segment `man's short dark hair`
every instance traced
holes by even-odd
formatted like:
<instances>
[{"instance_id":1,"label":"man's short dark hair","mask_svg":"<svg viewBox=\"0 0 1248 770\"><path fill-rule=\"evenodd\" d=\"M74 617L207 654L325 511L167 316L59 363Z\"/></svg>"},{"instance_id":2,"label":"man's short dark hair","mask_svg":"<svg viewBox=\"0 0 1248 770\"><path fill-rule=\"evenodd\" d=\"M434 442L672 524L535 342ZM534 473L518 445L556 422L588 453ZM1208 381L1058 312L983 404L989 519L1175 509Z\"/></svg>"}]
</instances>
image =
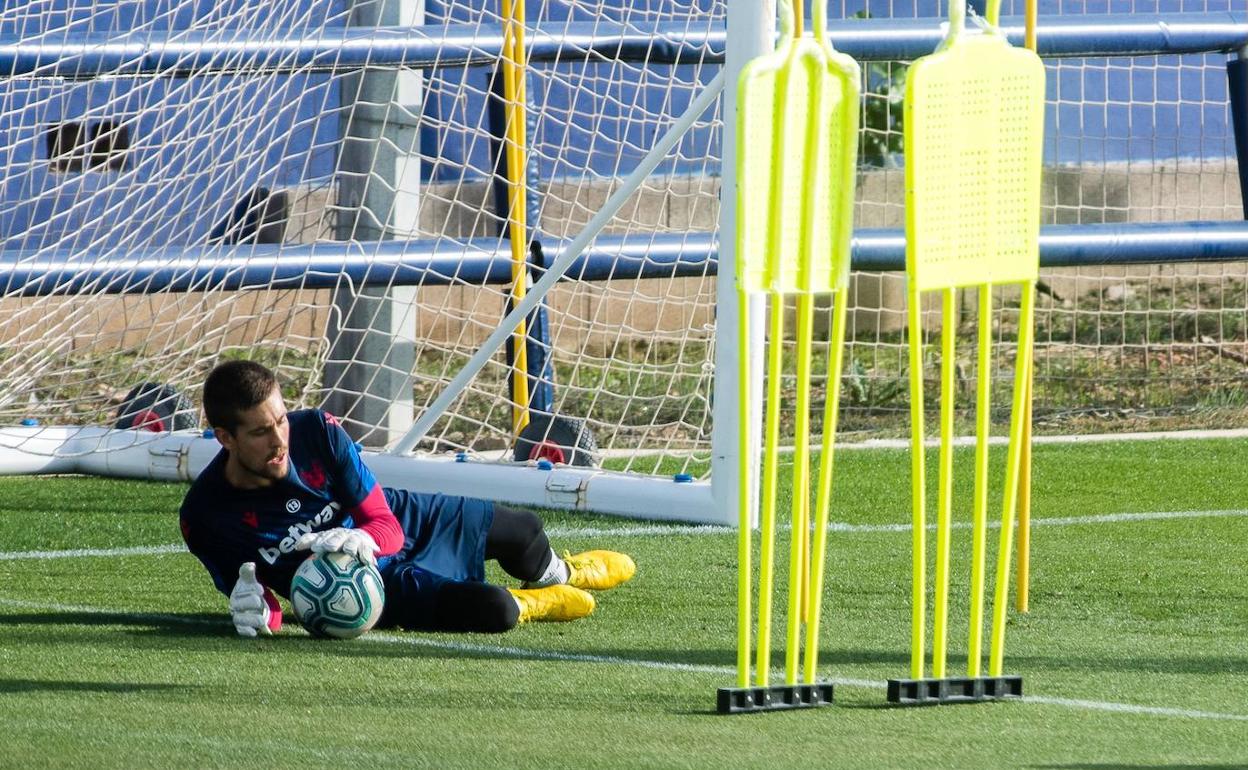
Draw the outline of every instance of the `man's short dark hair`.
<instances>
[{"instance_id":1,"label":"man's short dark hair","mask_svg":"<svg viewBox=\"0 0 1248 770\"><path fill-rule=\"evenodd\" d=\"M232 360L217 365L209 374L204 384L203 395L204 412L209 425L233 433L240 423L242 413L262 403L269 398L278 383L275 374L261 363L245 360Z\"/></svg>"}]
</instances>

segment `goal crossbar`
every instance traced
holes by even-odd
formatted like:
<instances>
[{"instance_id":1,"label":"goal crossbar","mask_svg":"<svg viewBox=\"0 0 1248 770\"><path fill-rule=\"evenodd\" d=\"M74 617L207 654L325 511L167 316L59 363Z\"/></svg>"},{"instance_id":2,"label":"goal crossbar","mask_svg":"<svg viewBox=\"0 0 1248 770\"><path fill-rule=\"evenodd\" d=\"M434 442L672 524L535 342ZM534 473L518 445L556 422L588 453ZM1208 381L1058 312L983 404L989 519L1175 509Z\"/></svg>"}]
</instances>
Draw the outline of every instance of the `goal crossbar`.
<instances>
[{"instance_id":1,"label":"goal crossbar","mask_svg":"<svg viewBox=\"0 0 1248 770\"><path fill-rule=\"evenodd\" d=\"M349 27L326 31L314 38L239 35L224 41L204 32L186 31L164 36L154 30L138 34L78 33L34 40L0 34L0 72L10 77L29 76L90 79L102 76L183 75L202 72L323 72L387 66L422 67L492 64L502 56L503 28L451 24L414 27ZM1235 52L1248 45L1248 13L1218 12L1046 17L1037 30L1037 52L1044 57L1134 56L1167 53ZM526 48L530 62L553 62L569 51L627 61L644 59L652 63L723 63L726 35L723 29L699 30L680 23L660 22L645 26L600 21L560 23L526 29ZM944 34L927 19L901 19L843 20L829 22L829 39L837 49L861 61L909 60L931 52ZM1021 44L1024 34L1024 17L1002 17L999 29L1014 44Z\"/></svg>"}]
</instances>

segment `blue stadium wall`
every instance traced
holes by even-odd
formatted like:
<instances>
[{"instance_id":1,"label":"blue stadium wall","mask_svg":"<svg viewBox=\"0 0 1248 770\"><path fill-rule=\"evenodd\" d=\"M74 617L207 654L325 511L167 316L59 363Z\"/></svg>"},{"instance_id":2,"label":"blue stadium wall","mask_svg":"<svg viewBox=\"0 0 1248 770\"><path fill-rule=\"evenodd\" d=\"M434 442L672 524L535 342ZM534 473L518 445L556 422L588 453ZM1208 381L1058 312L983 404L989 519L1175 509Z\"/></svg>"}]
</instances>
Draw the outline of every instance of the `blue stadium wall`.
<instances>
[{"instance_id":1,"label":"blue stadium wall","mask_svg":"<svg viewBox=\"0 0 1248 770\"><path fill-rule=\"evenodd\" d=\"M71 237L76 244L141 246L202 242L247 189L318 183L332 175L342 106L338 79L327 74L265 76L250 81L218 76L183 79L123 78L77 82L11 79L0 83L3 118L0 160L6 173L0 195L0 234L6 249L28 250ZM1208 62L1208 56L1163 56L1142 67L1133 59L1087 59L1051 72L1047 162L1096 164L1144 159L1234 157L1234 147L1226 103L1226 76L1220 67L1180 67ZM535 66L563 68L539 105L546 115L532 141L537 148L564 148L560 154L537 152L537 178L551 179L590 170L606 174L631 167L654 137L655 125L635 121L626 106L640 100L646 112L677 114L693 96L696 74L691 66L665 66L640 81L625 76L608 99L594 99L592 115L573 118L579 97L564 82L606 74L613 64ZM320 27L346 25L346 0L34 0L0 18L0 34L27 39L146 28L161 31L244 27L276 36L311 34ZM465 166L470 178L487 178L492 167L489 148L480 131L432 128L448 124L483 128L490 68L449 68L431 73L425 111L430 120L420 135L426 181L459 180ZM62 121L125 122L131 143L125 171L54 171L48 154L47 131ZM1040 14L1169 13L1231 10L1231 0L1040 0ZM669 16L673 7L704 13L713 0L607 0L600 16L634 21ZM842 17L865 11L875 17L937 17L943 9L935 0L871 0L832 5L831 16ZM706 127L685 138L676 160L660 173L703 167L699 159L719 152L716 134ZM429 23L475 23L481 4L427 1ZM553 26L563 19L588 20L592 17L556 2L529 2L530 22ZM232 117L243 104L252 118L245 136ZM1005 0L1002 14L1021 13L1022 0ZM456 99L464 80L472 97ZM155 181L181 179L176 188ZM668 80L686 85L669 92Z\"/></svg>"}]
</instances>

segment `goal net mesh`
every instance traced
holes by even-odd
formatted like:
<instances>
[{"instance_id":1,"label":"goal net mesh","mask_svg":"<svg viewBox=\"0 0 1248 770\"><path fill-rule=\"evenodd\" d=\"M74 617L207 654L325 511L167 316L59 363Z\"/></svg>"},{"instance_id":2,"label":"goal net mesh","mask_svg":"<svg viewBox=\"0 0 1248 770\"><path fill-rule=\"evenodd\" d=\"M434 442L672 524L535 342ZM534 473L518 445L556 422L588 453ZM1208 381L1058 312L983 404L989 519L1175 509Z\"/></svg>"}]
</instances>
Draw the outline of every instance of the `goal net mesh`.
<instances>
[{"instance_id":1,"label":"goal net mesh","mask_svg":"<svg viewBox=\"0 0 1248 770\"><path fill-rule=\"evenodd\" d=\"M49 58L0 82L0 238L6 272L0 304L0 423L112 425L129 390L143 382L170 384L196 400L205 374L222 357L253 357L277 368L292 405L330 407L367 446L391 446L496 327L508 308L509 217L498 47L503 21L498 3L319 0L32 0L0 9L0 37L56 51L83 40L173 41L222 52L218 68L196 69L171 56L163 70L138 74L85 64L77 73ZM704 114L605 228L593 253L545 301L546 336L529 346L551 360L528 384L549 386L548 411L584 421L612 469L705 476L710 452L716 278L706 253L716 240L723 115L718 107ZM1037 309L1036 410L1038 432L1244 424L1248 285L1243 264L1046 270ZM724 28L724 0L554 0L529 4L525 24L529 44L548 46L524 68L528 235L549 255L576 236L665 130L721 68L708 47L673 60L660 53L670 36L707 34ZM1049 60L1044 223L1086 223L1242 219L1223 55ZM841 420L849 437L903 435L907 431L904 281L897 273L855 273ZM904 222L900 101L907 62L865 63L858 227L900 227ZM512 456L515 362L499 350L427 435L419 449ZM361 69L304 62L278 42L339 38L346 27L422 25L456 40L410 69L380 60ZM920 2L832 3L832 18L926 17L938 24L944 5ZM1004 388L1013 365L1012 295L1002 292L997 365ZM617 56L584 42L623 33L656 41ZM1212 2L1139 3L1141 12L1226 10ZM262 63L230 62L240 40L269 46ZM972 340L975 299L967 295L960 318ZM1061 2L1060 14L1101 12L1089 4ZM965 378L973 378L974 345L964 341ZM679 269L657 253L685 252ZM967 380L960 405L969 408L975 387ZM1022 13L1022 3L1006 1L1002 14Z\"/></svg>"}]
</instances>

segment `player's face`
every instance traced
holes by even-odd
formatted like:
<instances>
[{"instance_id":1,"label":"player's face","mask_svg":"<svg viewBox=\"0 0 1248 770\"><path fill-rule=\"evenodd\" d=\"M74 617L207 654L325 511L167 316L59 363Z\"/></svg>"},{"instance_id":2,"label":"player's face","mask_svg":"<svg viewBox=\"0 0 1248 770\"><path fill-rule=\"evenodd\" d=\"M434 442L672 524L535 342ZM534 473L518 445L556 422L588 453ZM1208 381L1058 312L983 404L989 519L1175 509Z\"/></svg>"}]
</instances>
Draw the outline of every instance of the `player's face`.
<instances>
[{"instance_id":1,"label":"player's face","mask_svg":"<svg viewBox=\"0 0 1248 770\"><path fill-rule=\"evenodd\" d=\"M286 407L279 390L275 388L267 400L240 414L240 422L233 432L218 428L214 430L217 438L229 453L226 469L226 477L235 487L246 488L264 487L285 478L288 470L289 426Z\"/></svg>"}]
</instances>

